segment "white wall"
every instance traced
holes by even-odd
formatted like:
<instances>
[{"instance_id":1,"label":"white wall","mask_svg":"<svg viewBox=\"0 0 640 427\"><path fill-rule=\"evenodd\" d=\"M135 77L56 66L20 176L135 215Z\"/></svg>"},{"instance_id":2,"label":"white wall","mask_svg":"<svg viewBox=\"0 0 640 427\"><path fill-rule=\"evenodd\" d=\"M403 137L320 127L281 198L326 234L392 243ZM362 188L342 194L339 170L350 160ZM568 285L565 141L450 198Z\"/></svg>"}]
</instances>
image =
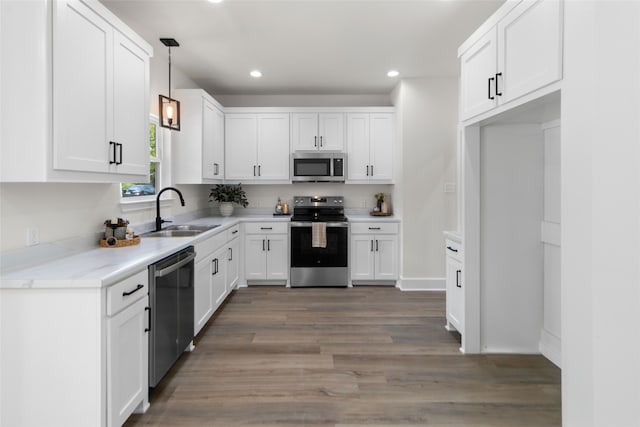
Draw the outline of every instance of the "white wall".
<instances>
[{"instance_id":1,"label":"white wall","mask_svg":"<svg viewBox=\"0 0 640 427\"><path fill-rule=\"evenodd\" d=\"M155 218L155 208L151 206L135 212L123 212L120 205L119 184L78 184L56 183L5 183L0 185L1 202L0 207L0 251L22 248L26 246L27 228L38 228L41 243L92 235L102 230L105 219L117 216L129 219L132 224L151 221ZM181 185L181 189L185 198L186 206L182 207L176 202L162 210L163 216L190 212L208 207L208 189L204 187ZM151 89L150 93L151 113L157 113L157 101L159 92L166 95L168 91L168 71L166 57L160 55L151 59ZM178 68L172 67L172 78L174 87L196 87ZM170 138L166 138L165 142L170 144Z\"/></svg>"},{"instance_id":2,"label":"white wall","mask_svg":"<svg viewBox=\"0 0 640 427\"><path fill-rule=\"evenodd\" d=\"M401 166L396 185L396 210L402 213L403 222L402 245L403 260L402 271L403 287L430 288L444 289L445 261L443 230L456 230L457 215L456 210L456 193L444 193L444 182L456 183L457 78L425 78L421 79L404 79L392 93L392 99L398 110L398 123L402 144Z\"/></svg>"},{"instance_id":3,"label":"white wall","mask_svg":"<svg viewBox=\"0 0 640 427\"><path fill-rule=\"evenodd\" d=\"M563 425L569 427L608 426L638 426L640 395L640 233L640 35L640 2L618 1L566 1L565 6L565 51L562 102L562 187L561 191L562 205L562 381Z\"/></svg>"}]
</instances>

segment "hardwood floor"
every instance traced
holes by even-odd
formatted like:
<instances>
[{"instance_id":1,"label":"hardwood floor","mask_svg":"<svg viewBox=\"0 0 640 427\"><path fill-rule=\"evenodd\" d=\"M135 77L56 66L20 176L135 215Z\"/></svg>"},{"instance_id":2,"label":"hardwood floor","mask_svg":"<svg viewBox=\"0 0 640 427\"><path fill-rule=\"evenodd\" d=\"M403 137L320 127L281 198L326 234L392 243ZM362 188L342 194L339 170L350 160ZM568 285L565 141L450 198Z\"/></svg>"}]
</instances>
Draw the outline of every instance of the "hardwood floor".
<instances>
[{"instance_id":1,"label":"hardwood floor","mask_svg":"<svg viewBox=\"0 0 640 427\"><path fill-rule=\"evenodd\" d=\"M295 289L255 286L234 291L223 308L196 338L195 352L185 353L152 394L150 408L145 415L132 415L126 426L326 426L346 427L361 426L546 426L561 425L560 370L541 356L485 355L462 355L459 351L459 335L444 330L444 292L404 292L388 287L324 288Z\"/></svg>"}]
</instances>

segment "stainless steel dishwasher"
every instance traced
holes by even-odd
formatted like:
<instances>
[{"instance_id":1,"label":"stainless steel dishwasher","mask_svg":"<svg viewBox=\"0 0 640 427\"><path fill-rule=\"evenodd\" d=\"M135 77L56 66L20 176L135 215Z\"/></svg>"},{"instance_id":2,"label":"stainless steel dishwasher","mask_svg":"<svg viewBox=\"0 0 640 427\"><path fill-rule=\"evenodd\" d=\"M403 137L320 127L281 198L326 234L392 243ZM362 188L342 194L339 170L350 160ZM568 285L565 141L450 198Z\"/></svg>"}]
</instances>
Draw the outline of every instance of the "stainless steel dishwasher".
<instances>
[{"instance_id":1,"label":"stainless steel dishwasher","mask_svg":"<svg viewBox=\"0 0 640 427\"><path fill-rule=\"evenodd\" d=\"M149 338L149 387L155 387L178 359L184 350L190 345L193 338L194 324L194 260L196 255L192 245L149 266L150 333Z\"/></svg>"}]
</instances>

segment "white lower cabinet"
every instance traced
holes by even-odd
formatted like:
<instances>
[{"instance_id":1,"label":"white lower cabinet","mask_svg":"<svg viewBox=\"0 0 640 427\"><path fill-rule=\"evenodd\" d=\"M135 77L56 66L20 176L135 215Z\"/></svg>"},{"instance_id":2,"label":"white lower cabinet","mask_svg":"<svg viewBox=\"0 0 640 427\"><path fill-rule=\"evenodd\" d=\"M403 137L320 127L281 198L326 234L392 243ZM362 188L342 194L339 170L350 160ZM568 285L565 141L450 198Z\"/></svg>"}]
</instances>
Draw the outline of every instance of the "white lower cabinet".
<instances>
[{"instance_id":1,"label":"white lower cabinet","mask_svg":"<svg viewBox=\"0 0 640 427\"><path fill-rule=\"evenodd\" d=\"M358 281L394 281L398 280L399 264L399 248L398 241L399 223L376 223L356 223L351 225L351 278L354 283Z\"/></svg>"},{"instance_id":2,"label":"white lower cabinet","mask_svg":"<svg viewBox=\"0 0 640 427\"><path fill-rule=\"evenodd\" d=\"M236 234L236 238L229 241L227 247L228 255L227 262L226 281L226 285L227 293L230 293L237 286L239 279L239 269L240 265L239 261L240 253L240 240Z\"/></svg>"},{"instance_id":3,"label":"white lower cabinet","mask_svg":"<svg viewBox=\"0 0 640 427\"><path fill-rule=\"evenodd\" d=\"M239 226L235 225L225 232L218 233L210 238L195 245L196 257L194 281L194 335L197 335L206 324L231 291L230 279L234 287L237 283L238 271L237 262L233 263L229 262L231 249L235 247L236 256L239 252L237 248Z\"/></svg>"},{"instance_id":4,"label":"white lower cabinet","mask_svg":"<svg viewBox=\"0 0 640 427\"><path fill-rule=\"evenodd\" d=\"M288 224L284 223L245 223L245 242L244 253L245 279L248 281L256 280L261 281L267 280L272 281L284 281L288 280L289 273L288 254L289 239L288 234Z\"/></svg>"},{"instance_id":5,"label":"white lower cabinet","mask_svg":"<svg viewBox=\"0 0 640 427\"><path fill-rule=\"evenodd\" d=\"M143 401L146 406L148 389L148 342L147 336L148 326L148 297L145 292L144 298L107 320L108 338L109 345L107 362L108 382L108 426L121 426L126 420Z\"/></svg>"},{"instance_id":6,"label":"white lower cabinet","mask_svg":"<svg viewBox=\"0 0 640 427\"><path fill-rule=\"evenodd\" d=\"M462 245L458 242L451 239L446 239L446 307L447 329L455 328L458 332L463 333L464 321L464 291L462 277L463 268L462 253Z\"/></svg>"}]
</instances>

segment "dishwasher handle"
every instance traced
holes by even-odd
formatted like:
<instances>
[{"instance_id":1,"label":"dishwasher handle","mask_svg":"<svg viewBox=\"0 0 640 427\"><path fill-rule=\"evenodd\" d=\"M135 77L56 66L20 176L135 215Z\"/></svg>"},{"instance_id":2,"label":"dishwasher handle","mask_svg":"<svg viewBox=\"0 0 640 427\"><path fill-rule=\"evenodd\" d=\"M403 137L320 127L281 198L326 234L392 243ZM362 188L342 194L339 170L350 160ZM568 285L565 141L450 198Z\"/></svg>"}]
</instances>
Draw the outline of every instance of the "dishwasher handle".
<instances>
[{"instance_id":1,"label":"dishwasher handle","mask_svg":"<svg viewBox=\"0 0 640 427\"><path fill-rule=\"evenodd\" d=\"M185 265L194 260L196 256L196 253L191 253L188 257L172 265L161 270L155 272L155 277L163 277L175 271Z\"/></svg>"}]
</instances>

